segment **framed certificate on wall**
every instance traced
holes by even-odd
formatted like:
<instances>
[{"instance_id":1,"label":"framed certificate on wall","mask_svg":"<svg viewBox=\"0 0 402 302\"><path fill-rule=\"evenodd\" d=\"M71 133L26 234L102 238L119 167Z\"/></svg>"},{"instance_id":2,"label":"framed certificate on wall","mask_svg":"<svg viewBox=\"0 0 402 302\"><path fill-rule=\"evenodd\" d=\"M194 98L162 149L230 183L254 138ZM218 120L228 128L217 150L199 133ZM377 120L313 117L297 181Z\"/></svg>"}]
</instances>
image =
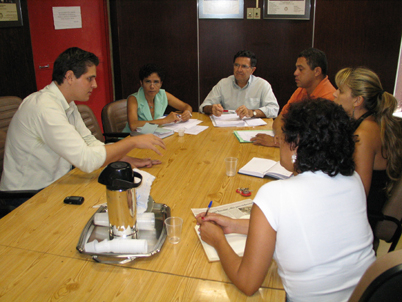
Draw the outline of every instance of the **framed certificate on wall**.
<instances>
[{"instance_id":1,"label":"framed certificate on wall","mask_svg":"<svg viewBox=\"0 0 402 302\"><path fill-rule=\"evenodd\" d=\"M198 3L199 15L199 19L244 19L244 0L199 0Z\"/></svg>"},{"instance_id":2,"label":"framed certificate on wall","mask_svg":"<svg viewBox=\"0 0 402 302\"><path fill-rule=\"evenodd\" d=\"M21 9L21 5L20 0L0 0L0 27L10 27L23 26L22 16Z\"/></svg>"},{"instance_id":3,"label":"framed certificate on wall","mask_svg":"<svg viewBox=\"0 0 402 302\"><path fill-rule=\"evenodd\" d=\"M263 15L263 19L279 19L302 20L310 20L311 0L293 0L289 1L275 0L264 0Z\"/></svg>"}]
</instances>

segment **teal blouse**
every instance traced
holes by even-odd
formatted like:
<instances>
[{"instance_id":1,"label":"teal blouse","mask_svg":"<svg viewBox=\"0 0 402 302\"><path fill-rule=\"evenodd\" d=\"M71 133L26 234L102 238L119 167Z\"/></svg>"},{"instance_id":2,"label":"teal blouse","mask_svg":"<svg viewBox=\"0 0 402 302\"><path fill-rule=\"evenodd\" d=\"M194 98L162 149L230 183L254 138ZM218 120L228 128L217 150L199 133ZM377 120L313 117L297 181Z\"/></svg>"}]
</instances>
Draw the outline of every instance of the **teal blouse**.
<instances>
[{"instance_id":1,"label":"teal blouse","mask_svg":"<svg viewBox=\"0 0 402 302\"><path fill-rule=\"evenodd\" d=\"M136 97L138 105L138 109L137 113L138 117L138 120L143 121L149 121L160 118L163 116L168 105L168 101L166 93L164 89L160 89L158 93L154 99L154 117L152 117L151 112L142 87L136 93L129 95ZM131 133L128 122L123 130L123 132L127 133Z\"/></svg>"}]
</instances>

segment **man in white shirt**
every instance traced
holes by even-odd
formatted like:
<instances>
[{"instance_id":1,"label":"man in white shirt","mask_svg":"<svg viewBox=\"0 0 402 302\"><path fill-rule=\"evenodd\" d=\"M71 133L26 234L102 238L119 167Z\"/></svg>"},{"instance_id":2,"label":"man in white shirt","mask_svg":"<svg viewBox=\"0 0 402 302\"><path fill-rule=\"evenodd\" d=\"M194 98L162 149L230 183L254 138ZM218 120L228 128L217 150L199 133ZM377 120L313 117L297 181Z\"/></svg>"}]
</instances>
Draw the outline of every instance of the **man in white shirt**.
<instances>
[{"instance_id":1,"label":"man in white shirt","mask_svg":"<svg viewBox=\"0 0 402 302\"><path fill-rule=\"evenodd\" d=\"M74 166L85 172L90 173L112 162L120 160L126 161L133 165L142 161L125 155L133 148L151 149L161 156L157 146L165 148L163 141L154 135L144 135L136 137L128 137L114 144L106 145L95 138L83 121L74 101L88 101L93 89L97 88L96 77L96 67L99 63L98 58L92 53L75 47L65 50L55 61L51 84L25 98L11 121L7 135L5 151L3 172L0 184L0 190L6 191L25 190L39 190L49 185L67 173Z\"/></svg>"},{"instance_id":2,"label":"man in white shirt","mask_svg":"<svg viewBox=\"0 0 402 302\"><path fill-rule=\"evenodd\" d=\"M255 54L248 50L239 52L234 56L233 65L235 74L221 80L213 88L199 108L199 111L208 114L212 114L219 117L225 110L234 110L240 118L247 117L253 117L274 118L278 116L279 106L270 84L265 80L259 77L252 75L256 69L257 60Z\"/></svg>"}]
</instances>

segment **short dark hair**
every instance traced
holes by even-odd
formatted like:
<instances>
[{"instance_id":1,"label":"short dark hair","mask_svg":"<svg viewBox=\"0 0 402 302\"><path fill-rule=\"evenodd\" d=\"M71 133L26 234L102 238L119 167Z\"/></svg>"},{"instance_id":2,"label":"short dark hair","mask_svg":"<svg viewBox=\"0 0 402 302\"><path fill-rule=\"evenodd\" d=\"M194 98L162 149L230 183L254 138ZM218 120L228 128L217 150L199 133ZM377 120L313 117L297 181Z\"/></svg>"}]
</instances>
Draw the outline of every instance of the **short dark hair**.
<instances>
[{"instance_id":1,"label":"short dark hair","mask_svg":"<svg viewBox=\"0 0 402 302\"><path fill-rule=\"evenodd\" d=\"M69 48L59 55L54 64L52 77L52 81L56 81L60 86L63 82L67 71L72 70L76 78L79 78L83 74L87 72L89 66L98 66L99 62L98 57L94 54L81 49L77 47Z\"/></svg>"},{"instance_id":2,"label":"short dark hair","mask_svg":"<svg viewBox=\"0 0 402 302\"><path fill-rule=\"evenodd\" d=\"M323 77L327 76L328 68L328 64L326 54L322 51L318 49L314 48L310 48L303 50L298 56L298 58L303 57L306 59L307 63L311 69L313 71L316 67L320 67L323 75L325 76Z\"/></svg>"},{"instance_id":3,"label":"short dark hair","mask_svg":"<svg viewBox=\"0 0 402 302\"><path fill-rule=\"evenodd\" d=\"M241 50L236 53L233 60L233 64L235 62L236 58L241 57L245 57L250 58L250 63L251 67L256 67L257 63L257 59L254 53L250 51L246 50Z\"/></svg>"},{"instance_id":4,"label":"short dark hair","mask_svg":"<svg viewBox=\"0 0 402 302\"><path fill-rule=\"evenodd\" d=\"M147 64L141 67L139 71L139 75L140 81L141 81L145 80L143 79L148 77L153 73L157 73L157 74L163 83L166 74L164 70L164 69L157 65L152 63L148 64Z\"/></svg>"},{"instance_id":5,"label":"short dark hair","mask_svg":"<svg viewBox=\"0 0 402 302\"><path fill-rule=\"evenodd\" d=\"M331 101L321 98L317 99L307 99L290 105L289 110L283 117L284 121L283 129L284 139L293 149L297 149L297 157L294 165L297 172L301 173L307 171L321 171L333 177L339 173L346 176L352 175L355 169L355 165L353 157L356 139L352 120L341 106Z\"/></svg>"}]
</instances>

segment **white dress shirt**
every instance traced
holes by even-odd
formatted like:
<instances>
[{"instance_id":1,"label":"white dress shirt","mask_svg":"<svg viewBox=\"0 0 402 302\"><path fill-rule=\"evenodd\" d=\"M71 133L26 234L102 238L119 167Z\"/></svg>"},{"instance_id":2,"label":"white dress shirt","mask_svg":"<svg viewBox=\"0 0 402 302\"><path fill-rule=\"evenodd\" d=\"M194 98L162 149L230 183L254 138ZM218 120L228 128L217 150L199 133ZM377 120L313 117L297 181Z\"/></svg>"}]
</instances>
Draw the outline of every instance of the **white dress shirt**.
<instances>
[{"instance_id":1,"label":"white dress shirt","mask_svg":"<svg viewBox=\"0 0 402 302\"><path fill-rule=\"evenodd\" d=\"M85 124L74 102L68 103L56 84L53 82L43 89L28 96L22 103L11 121L7 134L3 172L0 184L0 190L10 191L15 190L34 190L44 188L64 175L74 166L85 172L89 173L101 167L106 160L106 150L104 144L95 138Z\"/></svg>"},{"instance_id":2,"label":"white dress shirt","mask_svg":"<svg viewBox=\"0 0 402 302\"><path fill-rule=\"evenodd\" d=\"M262 111L267 118L274 118L278 116L279 106L270 84L262 78L251 75L246 86L240 88L236 83L234 75L230 76L220 80L213 88L199 108L199 112L203 112L203 107L208 105L221 104L224 109L231 110L235 110L242 105L244 105L249 109L258 109Z\"/></svg>"}]
</instances>

